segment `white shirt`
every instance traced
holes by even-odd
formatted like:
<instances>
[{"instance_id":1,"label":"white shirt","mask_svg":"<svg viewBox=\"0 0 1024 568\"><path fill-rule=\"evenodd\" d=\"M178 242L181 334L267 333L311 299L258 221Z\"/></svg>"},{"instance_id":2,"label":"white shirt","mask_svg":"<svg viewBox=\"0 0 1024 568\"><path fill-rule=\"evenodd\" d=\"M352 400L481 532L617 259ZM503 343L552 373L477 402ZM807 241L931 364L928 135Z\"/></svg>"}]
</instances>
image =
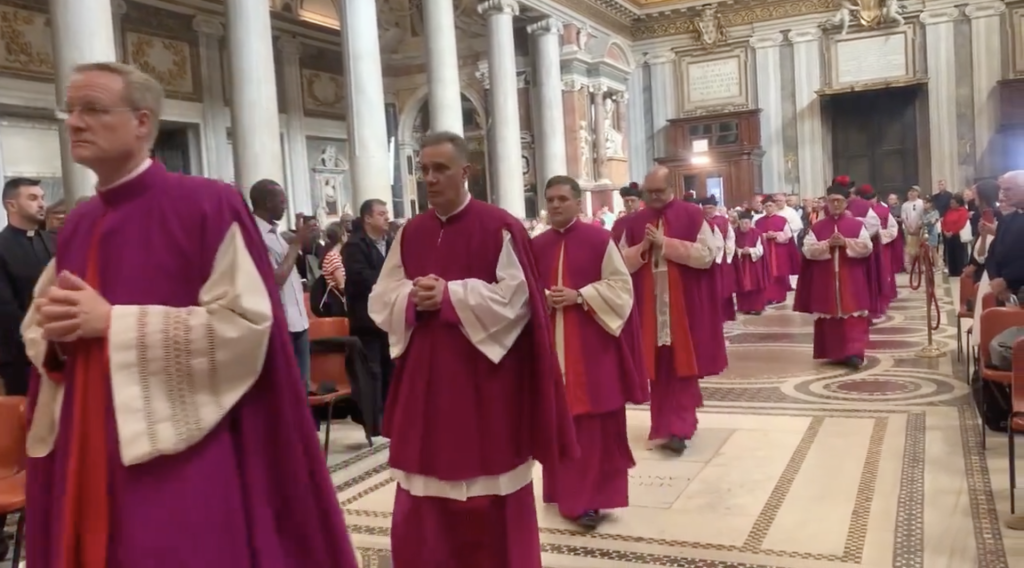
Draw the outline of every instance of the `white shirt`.
<instances>
[{"instance_id":1,"label":"white shirt","mask_svg":"<svg viewBox=\"0 0 1024 568\"><path fill-rule=\"evenodd\" d=\"M912 234L919 230L923 223L924 205L924 201L920 199L912 201L908 200L902 205L901 212L901 217L906 231Z\"/></svg>"},{"instance_id":2,"label":"white shirt","mask_svg":"<svg viewBox=\"0 0 1024 568\"><path fill-rule=\"evenodd\" d=\"M293 267L286 281L282 287L280 296L285 312L289 331L294 333L306 331L309 327L308 315L305 308L304 293L302 288L301 279L295 267ZM288 251L289 245L278 232L278 225L269 223L258 217L254 218L268 249L271 262L275 269L281 265Z\"/></svg>"}]
</instances>

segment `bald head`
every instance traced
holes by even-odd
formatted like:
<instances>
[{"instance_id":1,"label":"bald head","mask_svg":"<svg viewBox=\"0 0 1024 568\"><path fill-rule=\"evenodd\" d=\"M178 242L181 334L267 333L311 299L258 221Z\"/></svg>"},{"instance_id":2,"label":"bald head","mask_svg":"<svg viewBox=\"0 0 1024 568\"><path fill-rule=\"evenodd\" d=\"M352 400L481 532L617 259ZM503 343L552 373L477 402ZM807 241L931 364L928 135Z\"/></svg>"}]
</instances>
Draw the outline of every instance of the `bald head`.
<instances>
[{"instance_id":1,"label":"bald head","mask_svg":"<svg viewBox=\"0 0 1024 568\"><path fill-rule=\"evenodd\" d=\"M1000 194L1001 201L1010 207L1017 208L1024 208L1024 170L1017 170L1008 172L999 178Z\"/></svg>"},{"instance_id":2,"label":"bald head","mask_svg":"<svg viewBox=\"0 0 1024 568\"><path fill-rule=\"evenodd\" d=\"M656 166L647 175L644 180L643 191L647 206L654 209L659 209L665 206L673 198L673 193L669 186L670 174L669 169L663 166Z\"/></svg>"}]
</instances>

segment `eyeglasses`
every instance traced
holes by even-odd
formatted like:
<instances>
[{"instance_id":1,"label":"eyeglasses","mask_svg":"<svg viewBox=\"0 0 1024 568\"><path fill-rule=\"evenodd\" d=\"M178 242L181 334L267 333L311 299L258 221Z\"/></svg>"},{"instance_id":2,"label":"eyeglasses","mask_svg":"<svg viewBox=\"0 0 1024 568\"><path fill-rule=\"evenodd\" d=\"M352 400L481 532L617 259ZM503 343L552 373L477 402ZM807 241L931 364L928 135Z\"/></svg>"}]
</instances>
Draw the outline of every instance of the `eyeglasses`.
<instances>
[{"instance_id":1,"label":"eyeglasses","mask_svg":"<svg viewBox=\"0 0 1024 568\"><path fill-rule=\"evenodd\" d=\"M77 113L82 118L88 120L92 120L104 118L118 112L135 112L135 109L128 107L113 107L109 108L90 104L78 106L65 105L57 109L55 116L60 120L66 120Z\"/></svg>"}]
</instances>

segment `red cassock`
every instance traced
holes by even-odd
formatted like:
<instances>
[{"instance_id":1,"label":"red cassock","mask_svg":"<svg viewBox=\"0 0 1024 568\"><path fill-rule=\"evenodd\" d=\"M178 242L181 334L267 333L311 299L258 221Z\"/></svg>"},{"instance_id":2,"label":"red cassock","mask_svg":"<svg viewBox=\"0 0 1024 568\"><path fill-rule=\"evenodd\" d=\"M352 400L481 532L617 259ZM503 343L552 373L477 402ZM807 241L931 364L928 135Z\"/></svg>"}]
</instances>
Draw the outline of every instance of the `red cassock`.
<instances>
[{"instance_id":1,"label":"red cassock","mask_svg":"<svg viewBox=\"0 0 1024 568\"><path fill-rule=\"evenodd\" d=\"M532 483L534 459L549 467L577 457L578 452L558 362L555 355L542 282L537 273L529 239L521 223L504 210L469 198L463 208L443 219L433 209L415 217L397 235L369 301L369 314L388 335L396 363L383 423L384 435L391 439L390 464L398 484L392 528L392 551L395 568L540 568L539 536ZM447 287L439 311L417 311L410 296L413 280L431 275L444 279Z\"/></svg>"},{"instance_id":2,"label":"red cassock","mask_svg":"<svg viewBox=\"0 0 1024 568\"><path fill-rule=\"evenodd\" d=\"M746 231L737 230L735 238L736 256L735 263L736 309L741 312L748 313L763 312L766 306L765 293L768 280L767 265L763 258L765 249L761 232L756 227L752 227Z\"/></svg>"},{"instance_id":3,"label":"red cassock","mask_svg":"<svg viewBox=\"0 0 1024 568\"><path fill-rule=\"evenodd\" d=\"M724 242L724 246L719 256L716 260L713 270L718 281L722 297L722 316L724 321L736 321L736 309L734 300L735 288L735 270L734 266L735 242L735 233L727 217L718 214L706 219L718 232Z\"/></svg>"},{"instance_id":4,"label":"red cassock","mask_svg":"<svg viewBox=\"0 0 1024 568\"><path fill-rule=\"evenodd\" d=\"M849 199L847 211L855 218L862 220L873 244L873 249L867 265L868 290L870 303L869 312L871 319L878 318L886 313L889 304L895 296L895 283L891 270L891 262L888 257L886 245L895 235L890 235L889 224L891 216L887 207L874 204L870 201L859 197Z\"/></svg>"},{"instance_id":5,"label":"red cassock","mask_svg":"<svg viewBox=\"0 0 1024 568\"><path fill-rule=\"evenodd\" d=\"M863 360L869 338L868 258L872 249L871 240L862 221L842 214L839 218L830 216L816 222L807 233L803 246L804 259L794 300L794 311L816 315L814 329L814 358L837 362L853 357ZM827 242L836 232L845 238L845 247L830 247Z\"/></svg>"},{"instance_id":6,"label":"red cassock","mask_svg":"<svg viewBox=\"0 0 1024 568\"><path fill-rule=\"evenodd\" d=\"M755 227L764 235L770 232L780 234L774 239L764 238L765 253L764 258L768 272L768 285L765 293L766 301L770 304L782 303L786 301L788 292L792 290L790 278L792 271L790 267L793 257L790 247L794 246L789 242L793 237L786 218L778 214L761 216L755 223Z\"/></svg>"},{"instance_id":7,"label":"red cassock","mask_svg":"<svg viewBox=\"0 0 1024 568\"><path fill-rule=\"evenodd\" d=\"M579 458L544 468L544 501L558 504L562 516L575 520L587 511L628 507L628 470L635 465L628 441L626 423L626 403L640 404L649 401L648 378L639 357L641 352L638 319L632 315L634 302L631 279L620 252L607 230L574 221L564 230L552 229L533 239L532 244L541 280L549 288L560 286L578 291L584 303L552 310L551 316L552 331L565 382L565 389L581 452Z\"/></svg>"},{"instance_id":8,"label":"red cassock","mask_svg":"<svg viewBox=\"0 0 1024 568\"><path fill-rule=\"evenodd\" d=\"M720 305L705 299L720 296L714 276L709 269L723 244L716 239L699 206L674 198L661 209L646 208L632 215L624 231L624 259L632 275L641 330L643 363L651 379L651 440L666 440L673 436L688 440L696 430L696 410L702 403L698 378L720 374L728 366ZM642 246L648 225L656 227L665 236L664 245L644 252ZM659 304L668 303L667 321L658 317Z\"/></svg>"}]
</instances>

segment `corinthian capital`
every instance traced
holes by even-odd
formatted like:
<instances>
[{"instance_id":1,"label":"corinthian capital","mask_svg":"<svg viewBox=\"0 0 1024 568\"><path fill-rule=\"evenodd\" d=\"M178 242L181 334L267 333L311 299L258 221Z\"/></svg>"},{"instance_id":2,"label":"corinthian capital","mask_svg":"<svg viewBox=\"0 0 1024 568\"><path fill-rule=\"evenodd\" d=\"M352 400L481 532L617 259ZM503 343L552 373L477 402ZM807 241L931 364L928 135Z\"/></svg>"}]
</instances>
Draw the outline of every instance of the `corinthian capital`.
<instances>
[{"instance_id":1,"label":"corinthian capital","mask_svg":"<svg viewBox=\"0 0 1024 568\"><path fill-rule=\"evenodd\" d=\"M487 0L478 4L478 11L481 15L488 16L503 14L510 14L514 16L519 15L519 3L515 0Z\"/></svg>"}]
</instances>

